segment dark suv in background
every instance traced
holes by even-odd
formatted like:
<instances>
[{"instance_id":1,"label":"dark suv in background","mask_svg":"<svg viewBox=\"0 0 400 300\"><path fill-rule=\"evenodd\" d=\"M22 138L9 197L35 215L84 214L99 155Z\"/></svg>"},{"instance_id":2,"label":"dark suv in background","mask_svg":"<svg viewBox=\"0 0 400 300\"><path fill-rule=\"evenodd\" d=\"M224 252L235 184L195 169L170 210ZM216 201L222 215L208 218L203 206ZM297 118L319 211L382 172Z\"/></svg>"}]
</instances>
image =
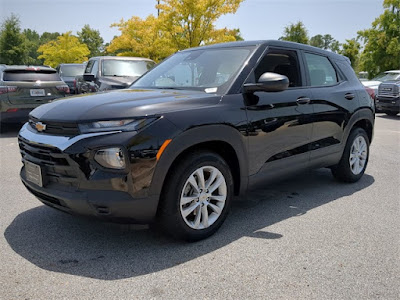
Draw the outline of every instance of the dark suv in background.
<instances>
[{"instance_id":1,"label":"dark suv in background","mask_svg":"<svg viewBox=\"0 0 400 300\"><path fill-rule=\"evenodd\" d=\"M70 92L68 87L61 79L54 68L43 66L22 66L0 65L0 119L1 123L11 123L26 122L30 111L42 104L50 102L56 99L65 97Z\"/></svg>"},{"instance_id":2,"label":"dark suv in background","mask_svg":"<svg viewBox=\"0 0 400 300\"><path fill-rule=\"evenodd\" d=\"M388 81L384 82L379 85L378 92L376 98L376 106L377 110L381 111L391 116L396 116L400 111L400 78L396 80Z\"/></svg>"},{"instance_id":3,"label":"dark suv in background","mask_svg":"<svg viewBox=\"0 0 400 300\"><path fill-rule=\"evenodd\" d=\"M173 236L192 241L208 237L218 229L226 217L234 195L244 195L249 188L266 185L270 181L312 168L330 168L334 177L343 182L356 182L362 177L367 166L374 125L374 103L356 76L347 58L327 51L304 45L280 41L257 41L228 43L196 48L178 52L161 63L140 78L128 89L99 93L49 104L38 108L31 113L30 120L19 132L19 143L24 164L20 176L28 190L44 203L62 211L101 218L109 221L146 223L155 222Z\"/></svg>"},{"instance_id":4,"label":"dark suv in background","mask_svg":"<svg viewBox=\"0 0 400 300\"><path fill-rule=\"evenodd\" d=\"M85 69L86 63L78 64L71 63L65 64L60 64L56 69L61 78L68 86L71 94L75 94L77 93L76 86L76 79L74 79L78 76L83 76L84 71Z\"/></svg>"},{"instance_id":5,"label":"dark suv in background","mask_svg":"<svg viewBox=\"0 0 400 300\"><path fill-rule=\"evenodd\" d=\"M135 80L154 66L155 62L147 58L135 57L100 56L102 57L94 57L90 58L85 68L83 76L78 76L76 79L78 93L84 93L126 88L130 86Z\"/></svg>"}]
</instances>

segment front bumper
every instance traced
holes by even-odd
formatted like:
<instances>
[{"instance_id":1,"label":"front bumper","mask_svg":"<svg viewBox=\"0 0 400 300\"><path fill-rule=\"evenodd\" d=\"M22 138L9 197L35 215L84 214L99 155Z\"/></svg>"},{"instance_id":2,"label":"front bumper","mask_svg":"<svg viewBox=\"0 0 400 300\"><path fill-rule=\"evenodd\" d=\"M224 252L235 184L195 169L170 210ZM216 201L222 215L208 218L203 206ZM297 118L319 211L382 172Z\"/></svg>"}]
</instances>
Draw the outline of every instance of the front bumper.
<instances>
[{"instance_id":1,"label":"front bumper","mask_svg":"<svg viewBox=\"0 0 400 300\"><path fill-rule=\"evenodd\" d=\"M385 112L386 111L400 112L400 96L396 97L387 97L379 96L379 94L376 100L376 106L377 110Z\"/></svg>"},{"instance_id":2,"label":"front bumper","mask_svg":"<svg viewBox=\"0 0 400 300\"><path fill-rule=\"evenodd\" d=\"M25 166L21 168L20 176L23 183L31 193L35 195L40 201L49 206L68 213L100 218L108 221L130 223L149 223L155 218L158 202L158 196L148 194L138 187L143 185L143 179L136 176L135 164L130 164L129 170L121 172L110 171L90 167L87 159L82 155L86 144L101 139L103 146L109 138L111 145L117 139L123 142L126 133L116 132L109 132L86 134L70 137L50 135L35 132L29 124L25 124L20 131L19 140L23 162L28 161L40 166L43 179L43 187L28 180L25 171ZM144 168L142 163L139 168Z\"/></svg>"}]
</instances>

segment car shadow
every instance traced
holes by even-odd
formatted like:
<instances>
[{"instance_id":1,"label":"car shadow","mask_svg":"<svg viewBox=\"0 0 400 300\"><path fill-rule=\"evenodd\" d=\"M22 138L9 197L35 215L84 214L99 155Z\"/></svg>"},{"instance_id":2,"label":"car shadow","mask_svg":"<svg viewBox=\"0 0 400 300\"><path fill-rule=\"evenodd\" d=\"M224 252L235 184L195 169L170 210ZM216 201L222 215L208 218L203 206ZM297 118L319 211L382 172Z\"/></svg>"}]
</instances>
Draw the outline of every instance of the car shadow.
<instances>
[{"instance_id":1,"label":"car shadow","mask_svg":"<svg viewBox=\"0 0 400 300\"><path fill-rule=\"evenodd\" d=\"M380 115L377 115L377 117L385 119L396 120L400 120L400 114L399 114L395 116L391 116L384 114Z\"/></svg>"},{"instance_id":2,"label":"car shadow","mask_svg":"<svg viewBox=\"0 0 400 300\"><path fill-rule=\"evenodd\" d=\"M267 226L292 218L298 217L317 207L353 194L372 185L375 179L366 173L359 182L352 184L343 184L335 181L327 169L320 169L249 193L246 200L235 201L227 220L217 233L208 239L194 243L186 243L174 240L154 230L149 230L148 226L111 224L68 215L44 206L33 208L18 215L7 228L4 235L11 248L19 255L40 268L51 271L104 280L114 280L133 277L160 271L179 265L221 248L243 237L266 239L271 241L270 247L274 247L274 240L285 237L278 232L270 232Z\"/></svg>"},{"instance_id":3,"label":"car shadow","mask_svg":"<svg viewBox=\"0 0 400 300\"><path fill-rule=\"evenodd\" d=\"M8 124L0 124L0 138L8 138L17 137L19 132L19 131L23 125L24 124L16 123L12 123Z\"/></svg>"}]
</instances>

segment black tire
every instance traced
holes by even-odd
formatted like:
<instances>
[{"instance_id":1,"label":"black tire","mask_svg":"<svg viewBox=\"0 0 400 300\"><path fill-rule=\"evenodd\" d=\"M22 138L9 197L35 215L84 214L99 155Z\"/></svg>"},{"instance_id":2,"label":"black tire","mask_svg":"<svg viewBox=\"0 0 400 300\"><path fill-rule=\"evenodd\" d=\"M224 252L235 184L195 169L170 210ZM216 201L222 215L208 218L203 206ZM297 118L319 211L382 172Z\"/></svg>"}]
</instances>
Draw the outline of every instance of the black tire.
<instances>
[{"instance_id":1,"label":"black tire","mask_svg":"<svg viewBox=\"0 0 400 300\"><path fill-rule=\"evenodd\" d=\"M388 111L384 112L389 116L395 116L399 113L398 112Z\"/></svg>"},{"instance_id":2,"label":"black tire","mask_svg":"<svg viewBox=\"0 0 400 300\"><path fill-rule=\"evenodd\" d=\"M339 163L335 166L331 167L332 174L338 181L350 183L357 182L363 175L367 166L369 157L369 139L364 129L360 128L354 128L351 132L347 140L345 148L341 159ZM352 148L354 141L359 137L363 137L367 145L366 150L367 154L365 163L360 173L354 174L351 168L350 162L349 161Z\"/></svg>"},{"instance_id":3,"label":"black tire","mask_svg":"<svg viewBox=\"0 0 400 300\"><path fill-rule=\"evenodd\" d=\"M177 239L193 242L209 237L217 231L226 218L231 204L234 188L233 178L229 166L221 156L215 153L207 151L200 151L191 153L181 160L178 163L168 174L169 178L167 178L160 200L161 201L157 217L157 224L160 229ZM221 173L225 180L226 186L226 197L225 204L218 218L209 227L201 229L193 229L187 224L181 212L181 196L189 178L198 168L209 166L216 168ZM205 209L209 209L207 204Z\"/></svg>"}]
</instances>

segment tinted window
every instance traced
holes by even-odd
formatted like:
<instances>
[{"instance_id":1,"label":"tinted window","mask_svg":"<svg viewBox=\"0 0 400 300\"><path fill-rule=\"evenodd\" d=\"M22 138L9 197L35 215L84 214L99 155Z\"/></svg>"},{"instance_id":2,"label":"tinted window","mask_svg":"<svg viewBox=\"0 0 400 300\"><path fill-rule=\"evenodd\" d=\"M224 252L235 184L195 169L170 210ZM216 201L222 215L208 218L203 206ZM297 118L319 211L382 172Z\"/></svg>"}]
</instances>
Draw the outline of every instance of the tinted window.
<instances>
[{"instance_id":1,"label":"tinted window","mask_svg":"<svg viewBox=\"0 0 400 300\"><path fill-rule=\"evenodd\" d=\"M297 52L295 51L273 49L273 50L268 51L254 71L255 78L256 82L262 74L267 72L271 72L283 75L289 78L289 87L301 86L301 79L299 65L298 61Z\"/></svg>"},{"instance_id":2,"label":"tinted window","mask_svg":"<svg viewBox=\"0 0 400 300\"><path fill-rule=\"evenodd\" d=\"M306 63L309 73L311 86L317 86L332 85L338 82L337 75L335 70L328 58L323 56L311 54L309 53L305 53Z\"/></svg>"},{"instance_id":3,"label":"tinted window","mask_svg":"<svg viewBox=\"0 0 400 300\"><path fill-rule=\"evenodd\" d=\"M107 59L102 61L102 76L130 76L135 77L140 76L146 72L155 65L153 62L136 60L115 60Z\"/></svg>"},{"instance_id":4,"label":"tinted window","mask_svg":"<svg viewBox=\"0 0 400 300\"><path fill-rule=\"evenodd\" d=\"M11 70L9 71L5 71L3 76L3 80L6 81L19 81L34 82L39 80L40 81L61 81L61 80L58 74L55 70L53 71L44 70L40 71L30 70Z\"/></svg>"},{"instance_id":5,"label":"tinted window","mask_svg":"<svg viewBox=\"0 0 400 300\"><path fill-rule=\"evenodd\" d=\"M70 77L74 77L79 75L83 75L84 67L84 65L62 65L64 66L60 66L59 73L61 76Z\"/></svg>"}]
</instances>

